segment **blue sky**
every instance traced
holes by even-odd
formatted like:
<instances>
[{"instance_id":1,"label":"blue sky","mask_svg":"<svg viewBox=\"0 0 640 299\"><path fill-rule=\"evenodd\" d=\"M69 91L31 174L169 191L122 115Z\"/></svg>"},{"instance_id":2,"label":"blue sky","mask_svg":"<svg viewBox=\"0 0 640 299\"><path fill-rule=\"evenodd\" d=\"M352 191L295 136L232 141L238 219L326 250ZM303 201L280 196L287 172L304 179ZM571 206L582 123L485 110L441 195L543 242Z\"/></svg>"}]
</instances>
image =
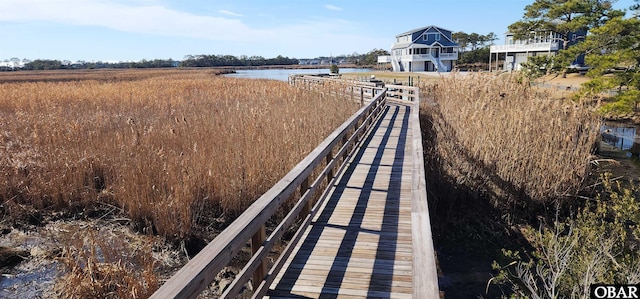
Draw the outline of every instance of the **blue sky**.
<instances>
[{"instance_id":1,"label":"blue sky","mask_svg":"<svg viewBox=\"0 0 640 299\"><path fill-rule=\"evenodd\" d=\"M358 53L366 53L375 48L389 49L396 34L428 25L435 25L454 31L484 34L494 32L501 38L509 24L521 19L525 6L534 0L500 0L490 1L468 0L421 0L389 1L367 0L238 0L234 1L196 0L1 0L0 5L0 60L12 58L72 60L135 61L146 59L168 59L181 60L187 54L203 54L256 55L270 58L278 55L301 58ZM628 8L634 0L620 0L614 5L618 8Z\"/></svg>"}]
</instances>

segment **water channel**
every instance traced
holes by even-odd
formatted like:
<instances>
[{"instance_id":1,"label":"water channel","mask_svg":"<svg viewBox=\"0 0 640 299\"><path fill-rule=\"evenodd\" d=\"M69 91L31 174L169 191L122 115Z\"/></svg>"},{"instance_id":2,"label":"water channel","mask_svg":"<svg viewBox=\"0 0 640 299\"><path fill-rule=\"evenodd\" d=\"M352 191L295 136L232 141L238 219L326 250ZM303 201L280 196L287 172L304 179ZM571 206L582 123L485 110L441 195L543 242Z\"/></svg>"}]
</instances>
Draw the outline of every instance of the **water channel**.
<instances>
[{"instance_id":1,"label":"water channel","mask_svg":"<svg viewBox=\"0 0 640 299\"><path fill-rule=\"evenodd\" d=\"M269 79L283 81L288 81L289 75L298 74L329 74L330 72L329 68L325 68L323 69L267 69L245 70L236 70L235 73L225 74L224 76L236 78L265 79ZM368 72L372 69L363 68L341 68L339 73L349 73Z\"/></svg>"},{"instance_id":2,"label":"water channel","mask_svg":"<svg viewBox=\"0 0 640 299\"><path fill-rule=\"evenodd\" d=\"M601 150L607 148L611 151L612 150L617 153L616 157L625 158L629 158L635 162L640 163L640 136L638 136L639 128L637 125L612 122L606 122L601 126L600 130L602 137L602 143L600 148Z\"/></svg>"}]
</instances>

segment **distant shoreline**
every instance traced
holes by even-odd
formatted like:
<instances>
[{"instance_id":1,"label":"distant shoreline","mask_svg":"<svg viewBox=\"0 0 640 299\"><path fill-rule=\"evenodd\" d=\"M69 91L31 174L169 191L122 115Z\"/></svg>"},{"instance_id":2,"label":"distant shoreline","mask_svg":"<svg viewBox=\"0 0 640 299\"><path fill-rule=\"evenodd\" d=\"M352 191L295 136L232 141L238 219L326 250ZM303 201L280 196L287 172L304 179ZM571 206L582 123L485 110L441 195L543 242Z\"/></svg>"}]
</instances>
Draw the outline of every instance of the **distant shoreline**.
<instances>
[{"instance_id":1,"label":"distant shoreline","mask_svg":"<svg viewBox=\"0 0 640 299\"><path fill-rule=\"evenodd\" d=\"M222 66L210 67L215 69L234 70L252 70L257 69L255 70L264 69L327 69L331 66L327 64L323 65L305 65L295 64L293 65L274 65L252 66ZM372 68L375 66L368 65L344 64L338 64L338 68L361 68L363 69L368 68Z\"/></svg>"}]
</instances>

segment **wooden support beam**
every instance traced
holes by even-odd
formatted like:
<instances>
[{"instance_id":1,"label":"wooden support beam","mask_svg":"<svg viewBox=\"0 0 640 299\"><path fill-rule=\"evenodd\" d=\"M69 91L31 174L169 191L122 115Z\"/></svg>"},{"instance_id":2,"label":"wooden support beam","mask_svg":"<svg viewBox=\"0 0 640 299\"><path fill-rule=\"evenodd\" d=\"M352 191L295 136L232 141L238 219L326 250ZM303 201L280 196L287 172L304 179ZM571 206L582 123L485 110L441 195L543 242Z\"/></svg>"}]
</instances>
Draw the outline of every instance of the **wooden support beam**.
<instances>
[{"instance_id":1,"label":"wooden support beam","mask_svg":"<svg viewBox=\"0 0 640 299\"><path fill-rule=\"evenodd\" d=\"M301 195L304 195L307 191L309 188L309 178L305 178L307 179L303 180L300 186L300 191ZM303 217L309 214L311 210L312 206L312 201L310 198L305 205L301 213L302 216L303 214Z\"/></svg>"},{"instance_id":2,"label":"wooden support beam","mask_svg":"<svg viewBox=\"0 0 640 299\"><path fill-rule=\"evenodd\" d=\"M251 243L252 249L252 254L255 254L262 246L266 239L266 229L265 225L262 225L257 232L253 235ZM253 274L253 278L252 283L254 289L258 287L265 278L267 273L267 269L266 260L263 260L261 264L258 267Z\"/></svg>"}]
</instances>

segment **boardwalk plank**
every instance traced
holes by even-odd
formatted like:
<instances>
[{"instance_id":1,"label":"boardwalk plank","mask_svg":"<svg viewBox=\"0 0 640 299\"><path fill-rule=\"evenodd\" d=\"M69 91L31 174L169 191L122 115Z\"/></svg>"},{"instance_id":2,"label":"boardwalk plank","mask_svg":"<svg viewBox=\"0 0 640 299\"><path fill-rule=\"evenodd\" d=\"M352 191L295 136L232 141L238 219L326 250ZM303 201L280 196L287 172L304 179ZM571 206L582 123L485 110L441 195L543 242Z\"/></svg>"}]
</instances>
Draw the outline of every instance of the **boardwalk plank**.
<instances>
[{"instance_id":1,"label":"boardwalk plank","mask_svg":"<svg viewBox=\"0 0 640 299\"><path fill-rule=\"evenodd\" d=\"M401 104L390 104L383 119L358 152L351 160L345 170L331 188L321 211L316 216L284 268L278 275L268 294L272 298L315 298L327 295L340 298L361 297L377 297L408 298L412 296L414 271L413 264L414 255L412 225L412 169L413 162L411 153L412 139L409 118L411 109Z\"/></svg>"}]
</instances>

